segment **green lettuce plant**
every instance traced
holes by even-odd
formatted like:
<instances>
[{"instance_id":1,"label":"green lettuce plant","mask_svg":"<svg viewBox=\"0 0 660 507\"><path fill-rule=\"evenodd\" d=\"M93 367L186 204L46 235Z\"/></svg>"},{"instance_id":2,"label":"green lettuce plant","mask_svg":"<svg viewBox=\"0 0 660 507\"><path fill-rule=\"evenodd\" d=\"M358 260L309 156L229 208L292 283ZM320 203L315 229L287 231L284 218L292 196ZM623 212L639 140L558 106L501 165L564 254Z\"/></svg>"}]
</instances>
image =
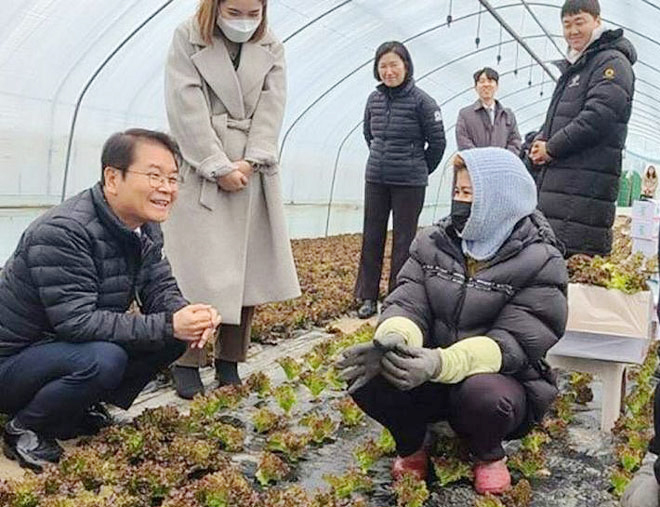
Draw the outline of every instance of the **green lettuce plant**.
<instances>
[{"instance_id":1,"label":"green lettuce plant","mask_svg":"<svg viewBox=\"0 0 660 507\"><path fill-rule=\"evenodd\" d=\"M472 469L470 464L454 456L448 457L433 457L431 458L437 480L438 480L439 485L443 487L449 484L465 479L471 480L473 476Z\"/></svg>"},{"instance_id":2,"label":"green lettuce plant","mask_svg":"<svg viewBox=\"0 0 660 507\"><path fill-rule=\"evenodd\" d=\"M412 473L405 473L400 479L395 482L393 488L397 498L397 507L422 507L424 503L429 497L430 495L425 481L417 479Z\"/></svg>"},{"instance_id":3,"label":"green lettuce plant","mask_svg":"<svg viewBox=\"0 0 660 507\"><path fill-rule=\"evenodd\" d=\"M277 456L270 452L263 452L260 458L256 473L256 478L262 486L266 486L271 483L282 481L290 472L289 466Z\"/></svg>"},{"instance_id":4,"label":"green lettuce plant","mask_svg":"<svg viewBox=\"0 0 660 507\"><path fill-rule=\"evenodd\" d=\"M302 366L300 363L290 356L288 356L281 358L277 359L276 361L282 368L288 380L291 381L295 380L299 375L302 370Z\"/></svg>"},{"instance_id":5,"label":"green lettuce plant","mask_svg":"<svg viewBox=\"0 0 660 507\"><path fill-rule=\"evenodd\" d=\"M260 408L252 416L252 421L257 432L260 433L266 433L274 429L281 428L284 423L281 416L266 408Z\"/></svg>"},{"instance_id":6,"label":"green lettuce plant","mask_svg":"<svg viewBox=\"0 0 660 507\"><path fill-rule=\"evenodd\" d=\"M270 378L266 374L262 372L257 372L252 374L247 378L245 384L249 387L250 391L256 393L260 399L265 399L271 394L272 386Z\"/></svg>"},{"instance_id":7,"label":"green lettuce plant","mask_svg":"<svg viewBox=\"0 0 660 507\"><path fill-rule=\"evenodd\" d=\"M373 439L369 439L358 445L353 452L353 455L358 465L363 473L367 473L384 454Z\"/></svg>"},{"instance_id":8,"label":"green lettuce plant","mask_svg":"<svg viewBox=\"0 0 660 507\"><path fill-rule=\"evenodd\" d=\"M339 425L329 417L315 412L311 412L301 419L300 423L308 428L310 437L313 442L320 445L327 441L332 441L334 435Z\"/></svg>"},{"instance_id":9,"label":"green lettuce plant","mask_svg":"<svg viewBox=\"0 0 660 507\"><path fill-rule=\"evenodd\" d=\"M310 440L309 436L305 434L298 434L287 431L278 431L271 434L268 438L266 446L267 450L280 452L284 454L290 462L296 462L302 455Z\"/></svg>"},{"instance_id":10,"label":"green lettuce plant","mask_svg":"<svg viewBox=\"0 0 660 507\"><path fill-rule=\"evenodd\" d=\"M302 383L310 392L314 399L318 399L319 395L326 389L327 383L324 377L317 371L305 371L300 375L300 379Z\"/></svg>"},{"instance_id":11,"label":"green lettuce plant","mask_svg":"<svg viewBox=\"0 0 660 507\"><path fill-rule=\"evenodd\" d=\"M273 394L277 402L280 407L287 415L290 414L292 408L295 404L297 402L297 398L294 390L292 386L287 384L284 384L277 387L273 392Z\"/></svg>"},{"instance_id":12,"label":"green lettuce plant","mask_svg":"<svg viewBox=\"0 0 660 507\"><path fill-rule=\"evenodd\" d=\"M365 416L364 412L360 408L354 401L352 398L347 396L337 401L332 405L340 412L343 425L349 427L353 427L359 425L364 420Z\"/></svg>"},{"instance_id":13,"label":"green lettuce plant","mask_svg":"<svg viewBox=\"0 0 660 507\"><path fill-rule=\"evenodd\" d=\"M348 498L355 493L360 492L366 493L372 491L374 486L373 481L365 474L356 469L351 469L341 475L327 474L322 477L329 485L334 496L340 499Z\"/></svg>"}]
</instances>

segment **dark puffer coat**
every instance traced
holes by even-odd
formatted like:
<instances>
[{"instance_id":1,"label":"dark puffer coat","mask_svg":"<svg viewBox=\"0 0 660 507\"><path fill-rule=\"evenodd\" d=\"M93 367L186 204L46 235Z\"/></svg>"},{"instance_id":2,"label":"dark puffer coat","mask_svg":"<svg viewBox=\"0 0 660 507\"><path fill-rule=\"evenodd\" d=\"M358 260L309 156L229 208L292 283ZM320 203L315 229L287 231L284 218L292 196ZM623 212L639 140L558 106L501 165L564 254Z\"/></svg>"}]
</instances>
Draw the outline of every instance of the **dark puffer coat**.
<instances>
[{"instance_id":1,"label":"dark puffer coat","mask_svg":"<svg viewBox=\"0 0 660 507\"><path fill-rule=\"evenodd\" d=\"M555 238L545 218L538 211L520 221L495 256L470 277L461 245L448 218L420 232L411 249L411 256L399 274L397 287L386 299L381 321L394 316L403 316L415 322L423 332L425 348L447 347L461 339L476 336L488 336L499 344L502 355L501 374L512 376L521 382L526 391L528 406L528 424L540 421L557 392L554 377L544 359L546 352L563 336L567 318L567 301L566 296L568 277L564 259L555 245Z\"/></svg>"},{"instance_id":2,"label":"dark puffer coat","mask_svg":"<svg viewBox=\"0 0 660 507\"><path fill-rule=\"evenodd\" d=\"M539 208L547 217L558 238L565 244L568 256L577 253L606 255L610 252L612 239L611 229L615 216L615 202L618 194L622 155L627 135L627 124L631 114L635 78L632 67L636 60L636 53L631 43L622 36L622 29L604 32L573 65L561 64L562 75L554 92L541 135L547 142L547 150L553 159L536 178L539 191Z\"/></svg>"},{"instance_id":3,"label":"dark puffer coat","mask_svg":"<svg viewBox=\"0 0 660 507\"><path fill-rule=\"evenodd\" d=\"M15 251L0 275L0 358L15 354L24 348L37 343L59 340L73 342L108 341L139 350L156 349L173 336L172 314L187 304L172 275L169 263L162 253L163 241L159 225L148 223L142 226L140 236L123 225L111 210L104 197L101 185L97 184L49 211L32 223L23 234ZM133 300L138 302L144 315L126 314Z\"/></svg>"},{"instance_id":4,"label":"dark puffer coat","mask_svg":"<svg viewBox=\"0 0 660 507\"><path fill-rule=\"evenodd\" d=\"M370 95L365 109L363 130L364 136L369 148L369 155L366 171L366 181L371 183L412 186L426 186L428 182L428 175L434 171L442 159L446 145L445 133L440 109L435 100L415 85L412 78L395 89L382 84Z\"/></svg>"}]
</instances>

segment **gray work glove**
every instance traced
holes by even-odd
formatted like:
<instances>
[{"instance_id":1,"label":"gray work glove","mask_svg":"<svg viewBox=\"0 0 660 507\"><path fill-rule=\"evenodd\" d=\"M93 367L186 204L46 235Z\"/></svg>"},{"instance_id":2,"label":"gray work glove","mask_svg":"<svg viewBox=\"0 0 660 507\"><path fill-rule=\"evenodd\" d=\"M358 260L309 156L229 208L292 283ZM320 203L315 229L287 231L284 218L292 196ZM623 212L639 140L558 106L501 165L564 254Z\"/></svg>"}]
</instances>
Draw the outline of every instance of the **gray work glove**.
<instances>
[{"instance_id":1,"label":"gray work glove","mask_svg":"<svg viewBox=\"0 0 660 507\"><path fill-rule=\"evenodd\" d=\"M359 344L346 349L334 366L339 370L339 377L348 383L348 393L352 394L365 385L376 376L381 373L381 362L385 353L392 350L398 345L402 345L406 343L404 337L398 334L391 333L370 342Z\"/></svg>"},{"instance_id":2,"label":"gray work glove","mask_svg":"<svg viewBox=\"0 0 660 507\"><path fill-rule=\"evenodd\" d=\"M382 374L385 379L398 389L403 391L410 390L434 378L439 375L442 369L442 360L437 350L420 347L413 347L403 344L395 346L394 350L387 352L384 356L382 362Z\"/></svg>"},{"instance_id":3,"label":"gray work glove","mask_svg":"<svg viewBox=\"0 0 660 507\"><path fill-rule=\"evenodd\" d=\"M636 472L632 480L626 488L621 501L621 507L658 507L660 504L660 489L653 470L653 463L655 459L655 455L648 453L644 459L642 467Z\"/></svg>"}]
</instances>

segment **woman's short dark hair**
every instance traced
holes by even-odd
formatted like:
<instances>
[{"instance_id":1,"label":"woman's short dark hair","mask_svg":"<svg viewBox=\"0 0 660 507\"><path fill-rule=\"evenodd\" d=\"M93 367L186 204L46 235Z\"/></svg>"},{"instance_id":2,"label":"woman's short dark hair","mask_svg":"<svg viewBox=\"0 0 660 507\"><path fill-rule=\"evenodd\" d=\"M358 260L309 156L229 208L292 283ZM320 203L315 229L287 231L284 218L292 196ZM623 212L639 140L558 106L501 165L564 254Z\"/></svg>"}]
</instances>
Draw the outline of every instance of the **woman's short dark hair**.
<instances>
[{"instance_id":1,"label":"woman's short dark hair","mask_svg":"<svg viewBox=\"0 0 660 507\"><path fill-rule=\"evenodd\" d=\"M475 86L481 77L484 73L489 80L494 80L495 82L499 82L499 75L497 71L489 67L484 67L484 68L477 70L473 75Z\"/></svg>"},{"instance_id":2,"label":"woman's short dark hair","mask_svg":"<svg viewBox=\"0 0 660 507\"><path fill-rule=\"evenodd\" d=\"M173 155L177 168L179 167L181 156L177 143L168 135L162 132L138 128L134 128L121 132L115 133L108 138L104 144L102 151L101 160L102 169L101 176L101 181L105 184L103 171L107 167L112 167L118 169L122 172L122 178L124 178L127 170L134 161L135 147L139 142L152 143L160 145L167 150Z\"/></svg>"},{"instance_id":3,"label":"woman's short dark hair","mask_svg":"<svg viewBox=\"0 0 660 507\"><path fill-rule=\"evenodd\" d=\"M381 80L378 70L379 61L386 53L393 53L399 56L402 60L406 68L406 74L405 81L407 81L413 77L413 63L410 54L405 46L401 42L395 41L389 41L381 44L377 49L374 61L373 73L376 80L381 82Z\"/></svg>"},{"instance_id":4,"label":"woman's short dark hair","mask_svg":"<svg viewBox=\"0 0 660 507\"><path fill-rule=\"evenodd\" d=\"M562 20L566 16L575 15L581 12L585 12L592 15L595 18L600 16L601 9L598 0L566 0L561 10L561 16Z\"/></svg>"}]
</instances>

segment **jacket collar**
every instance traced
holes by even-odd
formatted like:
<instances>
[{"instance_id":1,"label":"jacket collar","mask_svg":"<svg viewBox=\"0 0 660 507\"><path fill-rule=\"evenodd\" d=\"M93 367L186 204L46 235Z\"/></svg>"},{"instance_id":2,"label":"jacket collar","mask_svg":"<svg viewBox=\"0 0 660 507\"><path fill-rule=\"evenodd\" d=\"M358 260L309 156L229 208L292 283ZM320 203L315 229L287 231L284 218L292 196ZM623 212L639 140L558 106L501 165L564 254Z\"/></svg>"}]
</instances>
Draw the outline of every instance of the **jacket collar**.
<instances>
[{"instance_id":1,"label":"jacket collar","mask_svg":"<svg viewBox=\"0 0 660 507\"><path fill-rule=\"evenodd\" d=\"M612 49L616 50L623 54L633 65L636 62L637 56L635 49L629 41L623 37L623 29L617 29L615 30L605 30L598 39L594 40L585 50L577 61L571 65L569 61L565 59L553 62L563 74L570 70L573 71L583 68L589 60L598 53L605 50Z\"/></svg>"},{"instance_id":2,"label":"jacket collar","mask_svg":"<svg viewBox=\"0 0 660 507\"><path fill-rule=\"evenodd\" d=\"M486 262L486 266L491 266L502 262L515 256L532 243L544 242L548 243L562 251L562 247L558 242L547 220L541 212L537 210L520 220L509 237L502 245L494 257ZM438 248L463 264L466 258L461 249L461 240L456 234L452 226L450 216L440 220L436 225L436 231L431 235Z\"/></svg>"},{"instance_id":3,"label":"jacket collar","mask_svg":"<svg viewBox=\"0 0 660 507\"><path fill-rule=\"evenodd\" d=\"M235 70L221 32L216 26L212 44L208 45L202 39L196 19L191 18L189 26L189 39L192 44L199 46L199 50L191 56L191 60L206 82L222 102L231 117L235 119L245 119L247 114L244 102L244 95L253 90L255 86L261 86L267 73L271 70L275 62L275 55L271 52L270 47L277 42L272 33L268 30L261 40L242 44L241 65Z\"/></svg>"},{"instance_id":4,"label":"jacket collar","mask_svg":"<svg viewBox=\"0 0 660 507\"><path fill-rule=\"evenodd\" d=\"M410 78L407 82L393 89L381 83L377 87L378 90L390 97L398 97L407 95L411 92L415 85L414 78Z\"/></svg>"},{"instance_id":5,"label":"jacket collar","mask_svg":"<svg viewBox=\"0 0 660 507\"><path fill-rule=\"evenodd\" d=\"M141 235L128 228L117 216L112 209L107 201L103 192L102 184L99 182L91 188L92 201L94 205L97 215L104 226L121 242L131 244L139 247L140 244L151 245L155 235L154 224L150 223L146 223L140 226Z\"/></svg>"},{"instance_id":6,"label":"jacket collar","mask_svg":"<svg viewBox=\"0 0 660 507\"><path fill-rule=\"evenodd\" d=\"M486 109L480 99L477 99L475 103L473 104L473 108L476 112L480 109ZM497 99L495 99L494 102L494 110L497 112L500 108L501 110L501 105Z\"/></svg>"}]
</instances>

